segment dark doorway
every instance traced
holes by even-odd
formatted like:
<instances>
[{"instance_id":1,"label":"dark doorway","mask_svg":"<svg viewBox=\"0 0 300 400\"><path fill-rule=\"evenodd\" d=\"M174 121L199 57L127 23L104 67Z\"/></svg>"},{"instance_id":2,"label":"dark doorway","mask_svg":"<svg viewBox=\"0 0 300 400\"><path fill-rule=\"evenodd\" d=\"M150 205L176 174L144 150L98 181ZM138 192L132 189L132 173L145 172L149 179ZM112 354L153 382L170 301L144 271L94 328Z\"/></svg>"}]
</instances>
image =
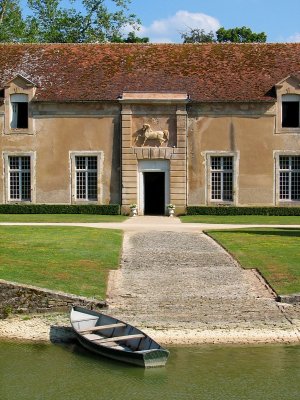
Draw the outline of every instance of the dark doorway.
<instances>
[{"instance_id":1,"label":"dark doorway","mask_svg":"<svg viewBox=\"0 0 300 400\"><path fill-rule=\"evenodd\" d=\"M165 172L144 172L144 215L165 215Z\"/></svg>"}]
</instances>

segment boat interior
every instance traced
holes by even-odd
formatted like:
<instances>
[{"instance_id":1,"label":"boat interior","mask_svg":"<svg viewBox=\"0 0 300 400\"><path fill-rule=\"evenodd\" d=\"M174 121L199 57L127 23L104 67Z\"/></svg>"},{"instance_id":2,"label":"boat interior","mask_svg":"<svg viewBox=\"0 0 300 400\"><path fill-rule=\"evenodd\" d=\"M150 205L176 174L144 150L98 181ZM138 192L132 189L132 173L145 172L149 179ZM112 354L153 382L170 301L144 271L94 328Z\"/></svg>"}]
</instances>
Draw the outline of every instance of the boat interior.
<instances>
[{"instance_id":1,"label":"boat interior","mask_svg":"<svg viewBox=\"0 0 300 400\"><path fill-rule=\"evenodd\" d=\"M136 328L128 324L119 321L109 316L102 314L100 316L90 315L76 311L72 311L72 320L71 320L73 327L76 331L79 334L84 338L95 344L123 351L141 353L149 352L155 349L159 349L161 347L150 338Z\"/></svg>"}]
</instances>

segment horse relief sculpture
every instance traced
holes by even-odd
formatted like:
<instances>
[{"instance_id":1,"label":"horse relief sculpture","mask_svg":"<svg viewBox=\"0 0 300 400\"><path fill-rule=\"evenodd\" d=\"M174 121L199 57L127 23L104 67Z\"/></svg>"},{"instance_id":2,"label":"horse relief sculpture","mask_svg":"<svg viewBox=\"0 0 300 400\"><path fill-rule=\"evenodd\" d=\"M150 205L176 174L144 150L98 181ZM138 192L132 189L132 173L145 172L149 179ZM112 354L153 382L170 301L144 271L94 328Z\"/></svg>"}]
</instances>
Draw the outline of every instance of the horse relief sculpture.
<instances>
[{"instance_id":1,"label":"horse relief sculpture","mask_svg":"<svg viewBox=\"0 0 300 400\"><path fill-rule=\"evenodd\" d=\"M160 146L165 142L169 140L169 132L168 130L158 131L153 131L150 126L149 124L144 124L142 129L142 133L137 136L135 141L136 143L140 136L141 137L143 138L143 141L141 146L144 146L147 140L155 140L159 141Z\"/></svg>"}]
</instances>

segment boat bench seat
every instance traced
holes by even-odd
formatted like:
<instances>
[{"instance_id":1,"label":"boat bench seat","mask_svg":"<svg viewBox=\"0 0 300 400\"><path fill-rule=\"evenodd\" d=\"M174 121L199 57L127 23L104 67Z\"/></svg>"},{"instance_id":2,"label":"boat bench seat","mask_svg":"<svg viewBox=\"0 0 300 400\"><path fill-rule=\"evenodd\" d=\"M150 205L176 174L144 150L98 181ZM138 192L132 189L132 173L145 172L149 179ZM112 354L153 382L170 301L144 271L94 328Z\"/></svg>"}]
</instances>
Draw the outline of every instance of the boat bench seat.
<instances>
[{"instance_id":1,"label":"boat bench seat","mask_svg":"<svg viewBox=\"0 0 300 400\"><path fill-rule=\"evenodd\" d=\"M124 345L119 345L118 343L114 342L101 343L101 339L100 341L96 341L93 343L96 343L105 347L107 347L111 348L128 352L132 352L132 349Z\"/></svg>"},{"instance_id":2,"label":"boat bench seat","mask_svg":"<svg viewBox=\"0 0 300 400\"><path fill-rule=\"evenodd\" d=\"M90 333L92 334L86 333L88 334L83 334L82 336L87 339L91 341L93 341L98 340L103 338L103 336L98 335L94 334Z\"/></svg>"},{"instance_id":3,"label":"boat bench seat","mask_svg":"<svg viewBox=\"0 0 300 400\"><path fill-rule=\"evenodd\" d=\"M112 323L114 324L101 325L88 328L83 328L85 329L78 330L79 333L90 332L101 330L105 330L119 327L123 327L127 325L123 323Z\"/></svg>"},{"instance_id":4,"label":"boat bench seat","mask_svg":"<svg viewBox=\"0 0 300 400\"><path fill-rule=\"evenodd\" d=\"M97 341L98 344L103 344L111 342L115 342L125 340L136 339L140 339L146 336L143 335L145 334L134 334L130 335L118 336L108 338L101 336L97 334L89 333L81 335L85 338L91 341Z\"/></svg>"},{"instance_id":5,"label":"boat bench seat","mask_svg":"<svg viewBox=\"0 0 300 400\"><path fill-rule=\"evenodd\" d=\"M114 342L118 341L134 339L140 339L145 337L145 335L143 334L133 334L131 335L127 335L108 338L104 338L99 341L99 342L104 343L114 341Z\"/></svg>"}]
</instances>

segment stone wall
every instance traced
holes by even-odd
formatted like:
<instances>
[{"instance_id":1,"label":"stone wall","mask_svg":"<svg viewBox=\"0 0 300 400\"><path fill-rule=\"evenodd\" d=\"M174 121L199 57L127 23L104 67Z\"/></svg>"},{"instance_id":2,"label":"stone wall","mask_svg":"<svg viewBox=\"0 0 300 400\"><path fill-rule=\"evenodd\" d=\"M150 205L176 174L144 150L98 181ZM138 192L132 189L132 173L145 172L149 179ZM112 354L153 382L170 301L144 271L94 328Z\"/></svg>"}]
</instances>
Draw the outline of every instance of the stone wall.
<instances>
[{"instance_id":1,"label":"stone wall","mask_svg":"<svg viewBox=\"0 0 300 400\"><path fill-rule=\"evenodd\" d=\"M106 307L106 302L88 298L53 291L27 285L21 285L16 283L0 280L0 318L5 317L12 313L26 313L58 311L64 311L69 310L71 306L75 305L82 306L93 309L103 308Z\"/></svg>"}]
</instances>

